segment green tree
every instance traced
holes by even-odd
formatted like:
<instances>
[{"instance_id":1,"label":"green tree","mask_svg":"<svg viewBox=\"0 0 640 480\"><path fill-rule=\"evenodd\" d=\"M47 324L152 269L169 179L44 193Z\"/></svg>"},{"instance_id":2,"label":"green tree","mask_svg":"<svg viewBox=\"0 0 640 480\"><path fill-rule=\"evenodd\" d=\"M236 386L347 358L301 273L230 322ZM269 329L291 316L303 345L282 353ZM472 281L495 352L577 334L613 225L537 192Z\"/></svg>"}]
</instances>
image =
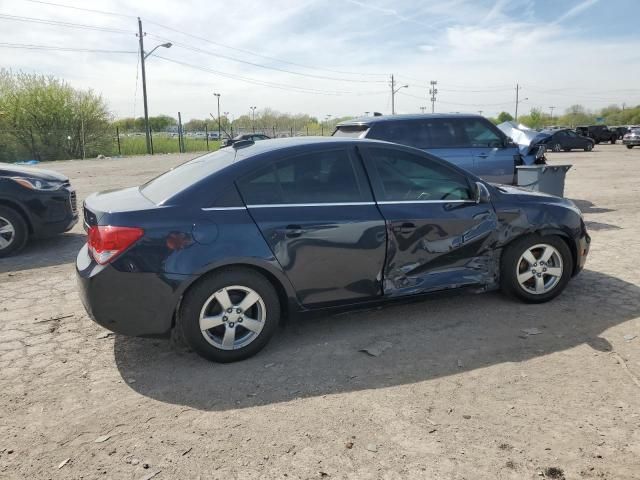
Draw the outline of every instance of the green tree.
<instances>
[{"instance_id":1,"label":"green tree","mask_svg":"<svg viewBox=\"0 0 640 480\"><path fill-rule=\"evenodd\" d=\"M50 76L21 73L15 73L8 70L0 70L0 109L4 134L0 140L0 160L13 161L20 159L33 158L44 160L52 160L81 157L83 153L87 156L94 156L100 153L111 153L113 140L109 124L111 119L106 104L101 97L89 90L85 91L76 90L64 82Z\"/></svg>"},{"instance_id":2,"label":"green tree","mask_svg":"<svg viewBox=\"0 0 640 480\"><path fill-rule=\"evenodd\" d=\"M503 111L501 112L500 112L496 119L498 124L509 121L513 121L514 117L507 112Z\"/></svg>"}]
</instances>

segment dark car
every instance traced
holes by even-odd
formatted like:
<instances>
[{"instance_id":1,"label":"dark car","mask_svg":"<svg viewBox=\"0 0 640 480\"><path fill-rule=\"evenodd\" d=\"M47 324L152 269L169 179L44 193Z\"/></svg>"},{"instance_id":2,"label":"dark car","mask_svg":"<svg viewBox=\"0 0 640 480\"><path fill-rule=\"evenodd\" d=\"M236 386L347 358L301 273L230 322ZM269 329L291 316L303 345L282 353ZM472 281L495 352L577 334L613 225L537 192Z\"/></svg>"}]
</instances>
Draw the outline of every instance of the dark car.
<instances>
[{"instance_id":1,"label":"dark car","mask_svg":"<svg viewBox=\"0 0 640 480\"><path fill-rule=\"evenodd\" d=\"M267 140L272 137L262 134L252 133L250 134L244 134L238 135L233 138L228 138L224 140L222 147L227 147L232 145L235 143L242 141L251 141L255 142L256 141Z\"/></svg>"},{"instance_id":2,"label":"dark car","mask_svg":"<svg viewBox=\"0 0 640 480\"><path fill-rule=\"evenodd\" d=\"M591 138L598 144L602 142L610 142L611 144L615 144L618 138L618 135L616 131L610 129L606 126L602 125L593 125L589 126L580 126L575 129L577 134Z\"/></svg>"},{"instance_id":3,"label":"dark car","mask_svg":"<svg viewBox=\"0 0 640 480\"><path fill-rule=\"evenodd\" d=\"M328 311L453 289L492 290L499 287L526 302L541 303L556 297L584 266L590 240L579 210L568 200L512 187L494 186L465 171L420 150L385 142L339 138L307 137L274 140L225 149L192 160L139 187L93 194L84 201L84 216L89 241L79 252L76 266L82 300L90 316L102 326L124 335L145 336L163 335L177 326L194 350L208 359L225 362L251 357L266 344L281 318L308 311Z\"/></svg>"},{"instance_id":4,"label":"dark car","mask_svg":"<svg viewBox=\"0 0 640 480\"><path fill-rule=\"evenodd\" d=\"M388 141L418 148L461 167L487 181L514 185L516 177L516 166L527 162L523 158L516 144L487 119L479 115L455 114L426 114L424 115L400 115L369 117L343 122L337 125L333 135L339 137L366 138ZM530 164L536 160L532 156Z\"/></svg>"},{"instance_id":5,"label":"dark car","mask_svg":"<svg viewBox=\"0 0 640 480\"><path fill-rule=\"evenodd\" d=\"M618 126L614 127L609 128L616 132L617 139L623 139L623 138L630 130L628 127L624 126Z\"/></svg>"},{"instance_id":6,"label":"dark car","mask_svg":"<svg viewBox=\"0 0 640 480\"><path fill-rule=\"evenodd\" d=\"M76 195L67 177L52 171L29 167L0 163L0 257L5 257L16 253L24 247L30 237L45 237L68 231L77 223Z\"/></svg>"},{"instance_id":7,"label":"dark car","mask_svg":"<svg viewBox=\"0 0 640 480\"><path fill-rule=\"evenodd\" d=\"M547 133L551 136L543 141L543 143L547 148L547 150L552 150L555 152L566 151L570 151L574 149L580 149L585 151L589 151L593 150L595 142L592 138L586 137L578 134L574 131L569 129L561 129L557 130L542 130L542 133Z\"/></svg>"}]
</instances>

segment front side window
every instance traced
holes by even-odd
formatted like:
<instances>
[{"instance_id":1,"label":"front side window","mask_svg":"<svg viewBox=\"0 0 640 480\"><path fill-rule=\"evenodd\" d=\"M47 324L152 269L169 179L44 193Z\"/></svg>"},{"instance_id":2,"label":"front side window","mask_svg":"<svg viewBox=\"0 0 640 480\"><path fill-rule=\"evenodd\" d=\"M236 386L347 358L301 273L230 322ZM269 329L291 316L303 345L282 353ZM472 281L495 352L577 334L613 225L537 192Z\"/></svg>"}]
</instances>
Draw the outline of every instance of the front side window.
<instances>
[{"instance_id":1,"label":"front side window","mask_svg":"<svg viewBox=\"0 0 640 480\"><path fill-rule=\"evenodd\" d=\"M372 148L366 150L378 174L381 190L378 194L378 201L435 201L468 200L473 198L471 190L465 176L457 171L425 158L406 152L388 149Z\"/></svg>"},{"instance_id":2,"label":"front side window","mask_svg":"<svg viewBox=\"0 0 640 480\"><path fill-rule=\"evenodd\" d=\"M336 203L362 201L361 191L351 159L346 150L332 150L301 155L273 163L241 179L238 183L239 189L247 205L299 204L320 203Z\"/></svg>"},{"instance_id":3,"label":"front side window","mask_svg":"<svg viewBox=\"0 0 640 480\"><path fill-rule=\"evenodd\" d=\"M483 121L476 119L468 119L462 121L464 132L468 140L468 145L471 147L485 147L494 148L502 146L503 142L501 137L495 132Z\"/></svg>"}]
</instances>

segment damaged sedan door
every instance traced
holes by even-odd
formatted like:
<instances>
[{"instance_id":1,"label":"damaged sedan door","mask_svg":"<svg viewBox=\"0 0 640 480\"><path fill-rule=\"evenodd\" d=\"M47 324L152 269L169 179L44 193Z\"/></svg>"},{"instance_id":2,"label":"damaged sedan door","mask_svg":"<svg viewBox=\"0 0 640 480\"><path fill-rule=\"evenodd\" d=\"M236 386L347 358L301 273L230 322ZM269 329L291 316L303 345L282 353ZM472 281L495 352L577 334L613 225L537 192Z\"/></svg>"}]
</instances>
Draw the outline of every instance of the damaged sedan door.
<instances>
[{"instance_id":1,"label":"damaged sedan door","mask_svg":"<svg viewBox=\"0 0 640 480\"><path fill-rule=\"evenodd\" d=\"M384 294L388 296L406 295L466 286L489 286L496 281L498 260L490 247L494 241L497 224L497 217L484 185L475 186L462 171L428 155L392 147L364 147L360 148L373 188L377 204L386 222L387 234L387 254L384 275Z\"/></svg>"}]
</instances>

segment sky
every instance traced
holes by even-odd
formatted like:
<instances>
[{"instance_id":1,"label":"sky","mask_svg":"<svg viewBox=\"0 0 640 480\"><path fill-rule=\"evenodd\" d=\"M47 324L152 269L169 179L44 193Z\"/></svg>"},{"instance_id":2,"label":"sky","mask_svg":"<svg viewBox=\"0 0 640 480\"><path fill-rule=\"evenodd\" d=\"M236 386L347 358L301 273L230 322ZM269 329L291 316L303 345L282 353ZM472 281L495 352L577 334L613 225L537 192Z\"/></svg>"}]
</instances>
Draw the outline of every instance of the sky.
<instances>
[{"instance_id":1,"label":"sky","mask_svg":"<svg viewBox=\"0 0 640 480\"><path fill-rule=\"evenodd\" d=\"M220 93L221 110L234 118L250 112L250 106L292 113L309 113L319 118L361 115L373 111L391 113L391 73L399 90L395 100L397 114L430 111L429 81L437 81L435 112L480 112L489 117L503 110L514 114L517 83L520 87L520 114L536 108L557 114L577 102L593 110L613 104L640 105L640 2L636 0L323 0L218 1L214 0L91 0L0 0L0 67L56 75L76 88L91 89L103 96L115 118L143 115L136 17L142 18L146 53L158 44L173 42L171 49L160 47L145 61L150 115L182 113L183 118L206 118L217 111L215 92Z\"/></svg>"}]
</instances>

